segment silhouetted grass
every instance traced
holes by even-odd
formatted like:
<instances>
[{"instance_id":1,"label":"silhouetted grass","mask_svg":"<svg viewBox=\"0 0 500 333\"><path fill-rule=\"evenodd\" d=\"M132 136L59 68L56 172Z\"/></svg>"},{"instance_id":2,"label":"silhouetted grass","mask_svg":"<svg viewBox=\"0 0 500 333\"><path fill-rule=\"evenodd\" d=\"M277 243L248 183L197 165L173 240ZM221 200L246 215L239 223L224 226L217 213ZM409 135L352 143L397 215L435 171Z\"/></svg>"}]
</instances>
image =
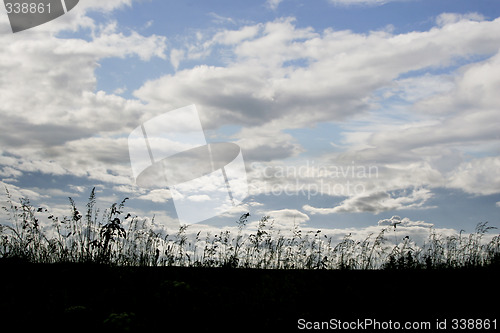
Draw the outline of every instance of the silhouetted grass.
<instances>
[{"instance_id":1,"label":"silhouetted grass","mask_svg":"<svg viewBox=\"0 0 500 333\"><path fill-rule=\"evenodd\" d=\"M385 236L393 227L382 229L378 235L371 235L360 241L356 240L349 234L336 244L320 230L305 233L296 226L286 233L276 229L267 216L261 218L255 232L245 232L249 214L244 214L236 223L236 232L227 230L203 237L198 234L191 236L187 234L187 226L182 226L173 234L155 232L147 222L124 212L126 198L120 204L116 203L102 213L96 208L96 191L92 190L83 214L70 197L70 214L61 218L52 215L44 209L33 207L28 199L22 198L15 203L7 190L6 221L0 227L0 258L21 260L36 263L94 263L127 266L166 266L280 269L344 269L368 270L375 269L418 269L471 268L491 266L498 266L500 262L500 235L495 236L485 242L484 235L493 228L486 223L479 223L474 233L466 234L462 230L458 235L447 236L441 235L430 229L428 240L419 246L407 236L398 244L391 244ZM41 225L39 215L47 214L50 225Z\"/></svg>"}]
</instances>

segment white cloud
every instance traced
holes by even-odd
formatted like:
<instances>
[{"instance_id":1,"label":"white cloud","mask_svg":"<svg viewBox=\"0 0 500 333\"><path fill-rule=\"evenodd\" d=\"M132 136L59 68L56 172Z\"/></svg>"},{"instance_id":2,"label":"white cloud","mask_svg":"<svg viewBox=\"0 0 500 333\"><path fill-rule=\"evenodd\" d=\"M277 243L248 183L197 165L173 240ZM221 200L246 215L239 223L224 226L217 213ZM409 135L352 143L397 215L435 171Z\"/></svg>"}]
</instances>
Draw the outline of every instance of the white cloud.
<instances>
[{"instance_id":1,"label":"white cloud","mask_svg":"<svg viewBox=\"0 0 500 333\"><path fill-rule=\"evenodd\" d=\"M222 24L236 24L235 20L233 18L229 17L222 16L216 13L212 12L211 12L207 14L213 18L212 21L213 23Z\"/></svg>"},{"instance_id":2,"label":"white cloud","mask_svg":"<svg viewBox=\"0 0 500 333\"><path fill-rule=\"evenodd\" d=\"M432 75L427 73L421 76L395 80L391 88L383 92L383 98L389 98L394 96L408 103L413 103L432 97L436 95L450 92L455 86L452 77L449 75Z\"/></svg>"},{"instance_id":3,"label":"white cloud","mask_svg":"<svg viewBox=\"0 0 500 333\"><path fill-rule=\"evenodd\" d=\"M293 209L283 209L281 210L277 210L269 211L268 214L272 219L290 220L298 225L302 224L308 221L309 217L305 214L297 210Z\"/></svg>"},{"instance_id":4,"label":"white cloud","mask_svg":"<svg viewBox=\"0 0 500 333\"><path fill-rule=\"evenodd\" d=\"M86 187L84 186L73 185L69 185L70 188L75 191L79 193L84 193L82 192L86 191Z\"/></svg>"},{"instance_id":5,"label":"white cloud","mask_svg":"<svg viewBox=\"0 0 500 333\"><path fill-rule=\"evenodd\" d=\"M0 207L9 207L9 204L7 202L7 190L9 194L13 203L19 202L19 199L23 198L27 198L31 200L46 199L49 197L39 192L35 189L28 189L21 187L15 185L10 183L6 183L0 180Z\"/></svg>"},{"instance_id":6,"label":"white cloud","mask_svg":"<svg viewBox=\"0 0 500 333\"><path fill-rule=\"evenodd\" d=\"M382 191L371 193L363 193L358 195L354 195L346 199L336 206L332 208L318 208L307 205L303 206L303 209L313 215L316 214L324 215L336 213L357 212L355 213L368 212L376 214L386 211L391 211L405 209L415 209L424 208L426 203L433 195L431 191L427 189L421 188L419 189L414 189L408 194L406 190L399 194L392 194Z\"/></svg>"},{"instance_id":7,"label":"white cloud","mask_svg":"<svg viewBox=\"0 0 500 333\"><path fill-rule=\"evenodd\" d=\"M100 131L95 127L107 121L106 116L111 115L109 123L104 125L114 124L112 128L124 125L116 122L117 117L111 112L96 112L95 108L120 110L132 105L139 106L138 102L128 101L116 96L106 94L102 92L94 93L96 81L94 73L100 59L104 57L119 57L136 55L144 59L162 55L164 48L162 44L163 39L155 37L140 37L136 32L127 37L120 33L109 31L100 33L91 41L76 39L60 39L47 35L1 35L0 41L7 46L1 49L0 58L4 60L0 67L3 82L0 97L4 102L0 107L4 120L4 126L15 125L21 133L10 133L11 136L22 135L20 141L31 145L30 138L39 133L32 125L59 127L59 132L54 128L51 134L60 134L65 131L71 136L81 137L89 132L82 129L82 122L90 125L95 134ZM24 127L30 127L27 133L23 133ZM48 139L39 140L41 144Z\"/></svg>"},{"instance_id":8,"label":"white cloud","mask_svg":"<svg viewBox=\"0 0 500 333\"><path fill-rule=\"evenodd\" d=\"M126 92L127 90L128 89L124 86L125 87L120 87L115 89L113 92L114 95L120 95Z\"/></svg>"},{"instance_id":9,"label":"white cloud","mask_svg":"<svg viewBox=\"0 0 500 333\"><path fill-rule=\"evenodd\" d=\"M206 202L211 200L210 196L206 195L192 195L187 198L189 201L198 202Z\"/></svg>"},{"instance_id":10,"label":"white cloud","mask_svg":"<svg viewBox=\"0 0 500 333\"><path fill-rule=\"evenodd\" d=\"M100 91L95 92L96 78L94 71L99 65L100 60L107 57L136 57L145 61L154 57L165 58L165 37L152 35L147 38L133 31L126 34L119 32L115 22L98 26L90 22L91 33L88 40L73 38L65 39L57 38L53 32L69 28L62 23L53 27L34 29L31 33L1 34L0 41L4 46L0 51L0 74L2 78L0 92L2 121L0 125L3 160L10 169L3 168L3 172L18 175L22 172L39 172L57 175L69 174L128 184L130 170L119 166L129 162L126 140L115 137L136 126L137 121L146 109L139 101L129 100ZM74 21L85 22L84 8L113 9L130 1L111 1L103 5L89 3L75 8L75 12L82 16L73 17Z\"/></svg>"},{"instance_id":11,"label":"white cloud","mask_svg":"<svg viewBox=\"0 0 500 333\"><path fill-rule=\"evenodd\" d=\"M440 26L444 26L450 24L456 23L462 20L478 21L482 21L486 19L485 18L482 14L476 12L472 12L472 13L461 14L453 13L443 13L439 15L436 19L436 23Z\"/></svg>"},{"instance_id":12,"label":"white cloud","mask_svg":"<svg viewBox=\"0 0 500 333\"><path fill-rule=\"evenodd\" d=\"M488 54L496 52L500 37L492 32L500 25L500 20L476 22L461 20L442 27L422 32L413 32L397 35L382 31L363 34L328 29L320 33L308 28L296 28L293 19L284 19L234 30L223 30L211 37L205 36L196 44L187 44L185 50L187 58L194 58L189 55L192 51L196 57L207 57L221 51L231 61L226 67L197 66L146 83L133 94L145 102L171 109L195 102L203 112L208 127L216 127L226 124L237 123L246 127L274 122L276 132L286 128L297 128L311 125L318 122L344 120L368 112L372 106L372 97L374 92L390 86L402 74L431 67L449 66L456 59L474 54ZM410 101L436 94L424 87L432 80L433 85L443 87L441 78L426 76L425 80L401 81ZM452 89L449 80L445 89ZM178 56L175 65L179 64Z\"/></svg>"},{"instance_id":13,"label":"white cloud","mask_svg":"<svg viewBox=\"0 0 500 333\"><path fill-rule=\"evenodd\" d=\"M276 10L277 9L279 5L283 0L266 0L266 6L272 10Z\"/></svg>"},{"instance_id":14,"label":"white cloud","mask_svg":"<svg viewBox=\"0 0 500 333\"><path fill-rule=\"evenodd\" d=\"M216 34L211 41L214 43L219 43L223 45L234 45L255 37L258 33L260 29L260 25L256 25L252 26L245 26L238 30L225 30Z\"/></svg>"},{"instance_id":15,"label":"white cloud","mask_svg":"<svg viewBox=\"0 0 500 333\"><path fill-rule=\"evenodd\" d=\"M416 93L411 82L416 80L414 77L402 84L410 83L410 89L404 88L405 93L397 92L397 97L410 93L409 101L416 103L410 107L412 112L407 115L408 107L396 110L400 116L395 121L390 115L365 122L369 126L352 127L346 137L351 150L337 156L345 161L356 160L362 163L378 163L384 165L380 169L380 181L385 180L385 187L389 184L413 182L417 185L424 184L460 189L466 192L483 195L499 193L500 185L496 153L500 147L498 132L500 125L500 119L495 116L497 107L500 103L500 96L497 92L500 88L500 52L485 60L464 66L452 75L448 75L442 82L442 89L435 89L441 79L421 78L429 84L428 89L419 84ZM451 26L463 24L459 22Z\"/></svg>"},{"instance_id":16,"label":"white cloud","mask_svg":"<svg viewBox=\"0 0 500 333\"><path fill-rule=\"evenodd\" d=\"M129 56L138 56L141 60L146 61L155 56L166 60L165 52L166 46L165 42L166 38L162 36L152 35L148 37L144 37L135 31L131 31L130 35L125 35L121 32L117 32L117 22L111 22L97 30L93 35L93 40L89 42L73 39L67 40L60 44L55 51L56 54L66 55L70 54L93 55L94 59L99 59L109 57L118 57L123 58Z\"/></svg>"},{"instance_id":17,"label":"white cloud","mask_svg":"<svg viewBox=\"0 0 500 333\"><path fill-rule=\"evenodd\" d=\"M0 176L3 177L17 177L22 175L22 172L18 170L8 166L6 166L1 168L0 169Z\"/></svg>"},{"instance_id":18,"label":"white cloud","mask_svg":"<svg viewBox=\"0 0 500 333\"><path fill-rule=\"evenodd\" d=\"M37 193L44 193L44 195L52 198L55 197L63 197L67 198L70 197L74 198L79 196L79 193L77 193L69 191L59 188L46 188L42 189L37 187L35 187L31 188L31 190Z\"/></svg>"},{"instance_id":19,"label":"white cloud","mask_svg":"<svg viewBox=\"0 0 500 333\"><path fill-rule=\"evenodd\" d=\"M500 157L487 157L470 160L461 164L450 174L448 187L461 189L466 192L469 193L481 195L487 195L499 193L500 189Z\"/></svg>"},{"instance_id":20,"label":"white cloud","mask_svg":"<svg viewBox=\"0 0 500 333\"><path fill-rule=\"evenodd\" d=\"M236 143L243 149L244 153L245 159L249 161L264 161L279 160L298 155L304 149L294 140L292 135L277 131L273 128L273 124L269 124L257 127L250 127L242 129L236 136L237 140Z\"/></svg>"},{"instance_id":21,"label":"white cloud","mask_svg":"<svg viewBox=\"0 0 500 333\"><path fill-rule=\"evenodd\" d=\"M314 207L309 205L305 205L301 208L310 214L313 215L317 215L315 214L322 215L327 215L332 214L336 212L334 208L322 208Z\"/></svg>"},{"instance_id":22,"label":"white cloud","mask_svg":"<svg viewBox=\"0 0 500 333\"><path fill-rule=\"evenodd\" d=\"M398 216L392 216L391 218L387 219L383 219L378 221L378 225L381 226L391 226L397 228L395 229L400 228L417 227L430 228L434 226L433 224L422 221L411 221L408 217L402 218Z\"/></svg>"},{"instance_id":23,"label":"white cloud","mask_svg":"<svg viewBox=\"0 0 500 333\"><path fill-rule=\"evenodd\" d=\"M155 203L163 203L167 202L172 199L172 196L170 190L166 189L156 189L150 191L146 194L138 196L137 199L149 201L151 201Z\"/></svg>"},{"instance_id":24,"label":"white cloud","mask_svg":"<svg viewBox=\"0 0 500 333\"><path fill-rule=\"evenodd\" d=\"M172 66L176 69L179 67L180 63L183 59L185 57L185 53L184 50L176 49L172 49L170 55L170 59Z\"/></svg>"},{"instance_id":25,"label":"white cloud","mask_svg":"<svg viewBox=\"0 0 500 333\"><path fill-rule=\"evenodd\" d=\"M332 163L374 163L380 168L380 178L362 181L368 191L362 195L352 195L335 208L303 207L311 215L350 211L377 212L407 208L423 208L433 193L423 188L392 196L389 191L415 186L448 186L482 194L498 193L497 158L465 161L466 147L498 140L497 107L499 103L500 55L463 67L449 75L424 75L403 79L399 77L408 72L457 65L457 59L470 59L476 55L487 56L498 53L500 20L488 21L477 15L442 15L437 20L438 26L428 31L396 34L387 29L364 34L328 29L321 31L298 27L292 18L197 34L195 41L170 50L170 62L177 69L184 59L198 59L225 54L227 62L224 66L198 65L147 82L134 93L142 102L95 91L96 77L94 72L103 57L135 57L146 61L155 57L166 59L165 37L153 35L146 37L134 31L124 34L114 22L99 26L80 12L75 27L88 26L92 32L89 40L56 38L50 31L71 27L65 23L29 34L0 34L0 74L1 125L3 154L1 176L18 177L20 172L37 171L52 174L69 174L112 182L124 190L130 189L131 177L125 136L143 120L153 115L193 103L197 104L206 129L216 129L228 124L238 124L242 129L231 137L242 147L245 161L276 161L298 156L306 150L287 130L312 126L320 122L347 122L364 117L365 127L352 128L343 134L342 153L322 157ZM399 121L374 111L380 100L379 92L386 92L385 98L399 96L415 106L401 109ZM86 2L85 8L110 9L130 5L131 1ZM152 193L142 196L158 203L171 199L164 193ZM0 22L0 30L6 30L6 22ZM484 178L485 172L496 177Z\"/></svg>"}]
</instances>

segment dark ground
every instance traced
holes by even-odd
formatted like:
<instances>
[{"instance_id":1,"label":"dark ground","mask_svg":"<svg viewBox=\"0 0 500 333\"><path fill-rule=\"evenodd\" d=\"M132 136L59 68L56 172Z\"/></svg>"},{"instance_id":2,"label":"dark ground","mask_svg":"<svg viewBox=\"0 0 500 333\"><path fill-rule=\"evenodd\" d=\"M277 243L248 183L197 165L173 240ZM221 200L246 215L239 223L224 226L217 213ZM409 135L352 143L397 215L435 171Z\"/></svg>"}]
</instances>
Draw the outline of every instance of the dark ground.
<instances>
[{"instance_id":1,"label":"dark ground","mask_svg":"<svg viewBox=\"0 0 500 333\"><path fill-rule=\"evenodd\" d=\"M199 330L208 331L262 331L266 328L278 328L280 333L297 330L298 320L302 318L310 322L337 319L345 321L369 318L379 321L428 321L435 325L436 320L448 319L448 329L452 318L496 319L500 325L499 296L499 269L385 271L333 271L226 269L221 268L131 267L115 267L81 264L32 264L0 261L0 324L3 332L18 331L33 331L96 332L100 331L113 332L174 332Z\"/></svg>"}]
</instances>

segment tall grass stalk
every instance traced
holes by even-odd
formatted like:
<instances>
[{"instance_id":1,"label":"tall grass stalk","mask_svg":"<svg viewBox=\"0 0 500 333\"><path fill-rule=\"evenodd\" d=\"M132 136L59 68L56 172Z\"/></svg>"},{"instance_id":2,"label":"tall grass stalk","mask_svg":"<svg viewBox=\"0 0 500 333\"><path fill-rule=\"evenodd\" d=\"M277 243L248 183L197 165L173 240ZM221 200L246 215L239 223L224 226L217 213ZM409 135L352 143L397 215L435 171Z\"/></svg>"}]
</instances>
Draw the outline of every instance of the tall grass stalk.
<instances>
[{"instance_id":1,"label":"tall grass stalk","mask_svg":"<svg viewBox=\"0 0 500 333\"><path fill-rule=\"evenodd\" d=\"M473 233L467 234L463 231L455 235L444 236L431 229L428 238L422 245L418 245L406 235L400 242L394 229L394 244L388 236L389 228L381 229L377 235L372 234L361 240L356 239L349 233L340 241L335 243L333 238L326 235L320 230L303 232L296 223L290 231L275 229L274 222L266 215L259 220L255 232L247 231L249 214L243 214L232 229L202 236L199 231L196 235L188 233L188 225L183 225L173 233L156 231L154 218L150 221L124 213L126 198L120 203L116 203L101 213L96 207L96 190L92 190L83 215L70 197L69 216L55 217L44 208L34 208L28 199L22 198L16 203L7 190L7 204L3 209L5 213L4 223L0 224L0 258L15 259L38 263L75 262L89 262L112 265L143 266L169 266L288 269L422 269L496 267L500 266L500 234L485 240L485 235L494 228L485 223L479 223ZM42 225L39 219L43 214L50 223Z\"/></svg>"}]
</instances>

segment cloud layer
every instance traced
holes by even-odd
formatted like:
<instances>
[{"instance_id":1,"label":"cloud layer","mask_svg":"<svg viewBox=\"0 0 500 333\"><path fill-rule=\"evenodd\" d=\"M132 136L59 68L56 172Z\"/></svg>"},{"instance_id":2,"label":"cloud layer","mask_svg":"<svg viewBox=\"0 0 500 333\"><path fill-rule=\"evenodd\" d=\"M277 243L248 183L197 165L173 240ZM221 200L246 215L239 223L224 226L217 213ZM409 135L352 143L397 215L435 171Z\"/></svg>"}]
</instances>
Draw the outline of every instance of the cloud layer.
<instances>
[{"instance_id":1,"label":"cloud layer","mask_svg":"<svg viewBox=\"0 0 500 333\"><path fill-rule=\"evenodd\" d=\"M71 17L55 21L29 33L19 34L0 33L0 95L1 131L0 176L12 183L24 173L35 172L52 175L69 175L108 183L120 190L134 192L127 149L127 135L142 122L164 112L195 103L200 111L204 128L222 136L221 131L229 125L237 129L225 137L241 146L246 163L260 162L266 165L294 164L309 155L323 165L349 166L353 164L378 166L377 178L348 177L334 179L322 177L263 177L262 173L249 171L250 182L256 186L256 194L265 192L268 185L290 186L313 185L326 195L344 197L338 206L319 208L308 204L296 209L273 211L278 216L293 216L304 224L311 216L346 212L364 212L377 213L393 210L426 208L434 187L445 187L479 195L497 194L500 190L500 145L498 112L500 81L500 19L488 20L476 13L464 15L445 13L435 19L435 26L428 30L396 34L385 29L363 33L328 28L321 31L299 25L292 16L259 23L247 23L236 28L197 32L183 44L171 48L167 36L141 34L133 30L124 31L116 22L97 23L87 14L93 10L111 10L132 5L130 0L103 1L88 1ZM130 58L143 62L158 60L176 70L145 82L133 94L135 100L96 90L97 82L96 70L102 60L110 58ZM330 141L332 149L313 149L292 132L313 128L320 124L335 125L340 133L322 133L322 140ZM348 181L363 185L362 193L331 193L320 189L324 182L346 186ZM169 194L159 191L150 193L136 192L139 198L160 203L170 200ZM84 38L61 38L57 33L68 30L75 32L88 31ZM4 17L0 23L0 32L11 31ZM268 8L276 9L281 1L267 1ZM388 1L353 1L357 3L383 4Z\"/></svg>"}]
</instances>

